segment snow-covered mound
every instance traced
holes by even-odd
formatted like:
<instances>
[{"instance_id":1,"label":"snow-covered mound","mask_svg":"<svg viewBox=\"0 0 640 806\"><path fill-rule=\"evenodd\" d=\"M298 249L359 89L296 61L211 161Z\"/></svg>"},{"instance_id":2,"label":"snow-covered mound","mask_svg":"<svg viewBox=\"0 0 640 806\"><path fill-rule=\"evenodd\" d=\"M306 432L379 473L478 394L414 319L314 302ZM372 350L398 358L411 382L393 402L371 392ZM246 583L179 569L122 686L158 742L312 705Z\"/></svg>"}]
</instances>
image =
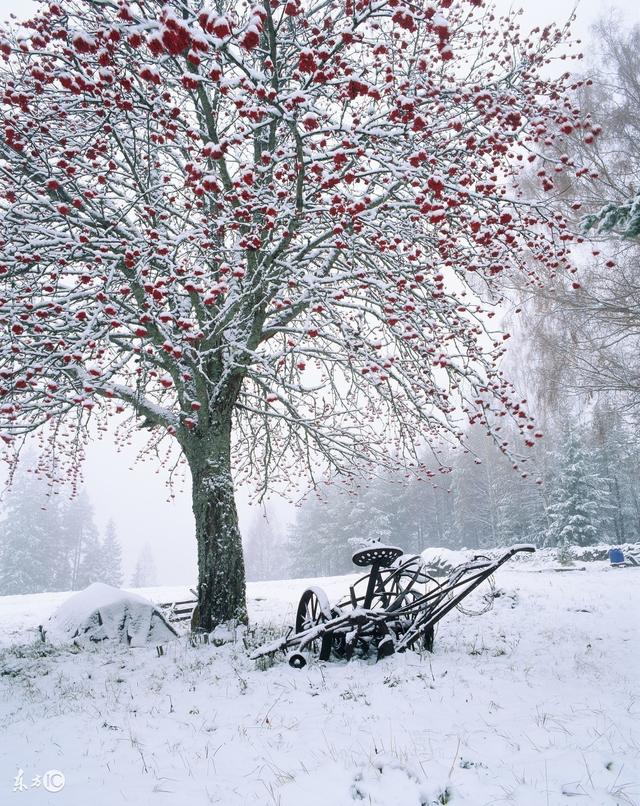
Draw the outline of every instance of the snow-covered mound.
<instances>
[{"instance_id":1,"label":"snow-covered mound","mask_svg":"<svg viewBox=\"0 0 640 806\"><path fill-rule=\"evenodd\" d=\"M148 643L159 644L176 637L177 633L168 623L151 601L137 594L129 592L101 583L94 583L85 589L74 594L61 605L50 618L45 631L47 639L53 643L68 643L100 642L109 640L134 646L141 646Z\"/></svg>"}]
</instances>

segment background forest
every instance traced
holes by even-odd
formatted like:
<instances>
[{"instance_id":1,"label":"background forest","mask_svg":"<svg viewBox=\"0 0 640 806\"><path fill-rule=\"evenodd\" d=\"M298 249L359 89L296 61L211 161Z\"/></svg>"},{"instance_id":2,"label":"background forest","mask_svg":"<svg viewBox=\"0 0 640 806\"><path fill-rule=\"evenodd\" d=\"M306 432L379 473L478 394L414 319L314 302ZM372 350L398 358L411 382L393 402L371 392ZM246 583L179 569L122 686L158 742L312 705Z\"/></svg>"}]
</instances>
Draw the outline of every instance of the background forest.
<instances>
[{"instance_id":1,"label":"background forest","mask_svg":"<svg viewBox=\"0 0 640 806\"><path fill-rule=\"evenodd\" d=\"M57 488L54 495L43 479L28 471L22 470L17 472L10 487L4 495L2 516L0 520L0 595L25 594L47 591L81 590L95 581L117 586L123 584L122 552L114 521L109 519L102 536L94 522L93 510L87 491L83 489L73 496L68 489ZM130 582L138 588L156 583L153 555L148 545L141 552Z\"/></svg>"}]
</instances>

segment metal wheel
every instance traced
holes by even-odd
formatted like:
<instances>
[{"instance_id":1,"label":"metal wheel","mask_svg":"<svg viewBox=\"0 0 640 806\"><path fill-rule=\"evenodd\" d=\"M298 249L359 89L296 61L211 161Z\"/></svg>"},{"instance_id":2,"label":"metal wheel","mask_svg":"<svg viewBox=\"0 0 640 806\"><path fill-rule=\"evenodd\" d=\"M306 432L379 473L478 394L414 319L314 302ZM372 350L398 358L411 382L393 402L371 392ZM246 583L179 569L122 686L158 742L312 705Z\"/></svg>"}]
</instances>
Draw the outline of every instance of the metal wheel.
<instances>
[{"instance_id":1,"label":"metal wheel","mask_svg":"<svg viewBox=\"0 0 640 806\"><path fill-rule=\"evenodd\" d=\"M399 567L389 578L385 585L391 594L390 609L396 609L410 605L416 600L426 594L430 588L439 586L438 580L427 574L420 558L415 558L415 562L408 562Z\"/></svg>"},{"instance_id":2,"label":"metal wheel","mask_svg":"<svg viewBox=\"0 0 640 806\"><path fill-rule=\"evenodd\" d=\"M331 607L324 591L319 588L313 587L305 590L300 600L296 614L295 629L295 633L300 633L327 621L331 618Z\"/></svg>"},{"instance_id":3,"label":"metal wheel","mask_svg":"<svg viewBox=\"0 0 640 806\"><path fill-rule=\"evenodd\" d=\"M293 653L288 657L288 662L291 667L296 669L300 669L305 667L307 663L306 659L302 653Z\"/></svg>"},{"instance_id":4,"label":"metal wheel","mask_svg":"<svg viewBox=\"0 0 640 806\"><path fill-rule=\"evenodd\" d=\"M458 611L467 616L477 616L482 615L492 609L494 602L496 585L492 574L481 584L464 600L465 604L459 603L456 607ZM474 560L479 560L491 562L490 558L483 555L475 555Z\"/></svg>"},{"instance_id":5,"label":"metal wheel","mask_svg":"<svg viewBox=\"0 0 640 806\"><path fill-rule=\"evenodd\" d=\"M296 614L295 629L296 634L304 632L322 624L339 615L339 611L335 608L331 608L327 596L321 588L313 587L304 591L300 600ZM318 655L321 660L328 660L332 653L338 657L344 657L344 635L335 634L326 634L305 644L305 648Z\"/></svg>"}]
</instances>

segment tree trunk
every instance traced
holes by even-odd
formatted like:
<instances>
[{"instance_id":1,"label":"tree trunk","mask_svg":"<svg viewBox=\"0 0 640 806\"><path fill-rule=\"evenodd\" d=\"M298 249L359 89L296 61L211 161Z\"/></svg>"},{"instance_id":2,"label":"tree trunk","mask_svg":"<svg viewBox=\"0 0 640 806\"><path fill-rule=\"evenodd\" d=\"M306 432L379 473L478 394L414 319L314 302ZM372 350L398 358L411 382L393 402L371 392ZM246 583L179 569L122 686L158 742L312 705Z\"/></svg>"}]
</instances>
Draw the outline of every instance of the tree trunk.
<instances>
[{"instance_id":1,"label":"tree trunk","mask_svg":"<svg viewBox=\"0 0 640 806\"><path fill-rule=\"evenodd\" d=\"M185 454L192 473L192 503L195 520L199 570L197 623L201 629L209 631L219 624L230 621L247 623L245 574L241 536L239 529L230 459L231 421L230 415L227 422L213 426L207 434L195 434L185 447Z\"/></svg>"}]
</instances>

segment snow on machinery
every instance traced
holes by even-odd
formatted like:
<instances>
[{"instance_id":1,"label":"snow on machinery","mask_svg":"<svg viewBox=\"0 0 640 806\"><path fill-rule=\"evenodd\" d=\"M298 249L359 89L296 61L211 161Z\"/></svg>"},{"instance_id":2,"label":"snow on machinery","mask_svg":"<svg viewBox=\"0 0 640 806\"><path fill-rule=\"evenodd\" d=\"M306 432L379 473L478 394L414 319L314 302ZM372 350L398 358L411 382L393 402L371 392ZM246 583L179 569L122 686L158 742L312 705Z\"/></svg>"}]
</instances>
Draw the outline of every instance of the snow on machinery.
<instances>
[{"instance_id":1,"label":"snow on machinery","mask_svg":"<svg viewBox=\"0 0 640 806\"><path fill-rule=\"evenodd\" d=\"M433 649L434 625L455 607L467 615L478 615L489 610L493 603L493 573L518 552L535 552L532 545L516 545L496 559L479 556L454 568L446 579L438 580L428 574L423 559L419 556L405 555L402 549L374 543L355 552L351 558L357 567L370 567L370 571L350 586L349 597L332 606L322 588L311 587L304 591L298 606L295 624L282 638L263 645L252 653L252 660L281 651L288 653L289 664L295 668L305 667L308 656L316 655L320 660L349 659L355 654L366 657L375 651L377 660L411 648ZM483 584L490 589L476 596L470 607L461 604Z\"/></svg>"}]
</instances>

